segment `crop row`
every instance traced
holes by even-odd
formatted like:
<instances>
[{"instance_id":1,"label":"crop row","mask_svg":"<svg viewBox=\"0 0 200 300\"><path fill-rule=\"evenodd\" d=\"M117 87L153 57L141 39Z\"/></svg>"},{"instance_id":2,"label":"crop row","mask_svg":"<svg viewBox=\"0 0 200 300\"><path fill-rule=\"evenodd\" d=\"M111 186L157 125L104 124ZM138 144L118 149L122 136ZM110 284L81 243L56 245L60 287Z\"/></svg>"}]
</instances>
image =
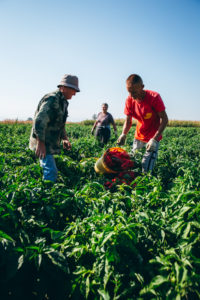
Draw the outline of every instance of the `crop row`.
<instances>
[{"instance_id":1,"label":"crop row","mask_svg":"<svg viewBox=\"0 0 200 300\"><path fill-rule=\"evenodd\" d=\"M0 124L0 243L0 283L2 299L54 299L58 300L75 299L200 299L199 287L200 275L200 169L199 161L200 151L198 146L200 142L200 128L167 128L160 146L159 157L153 174L141 174L141 152L137 153L134 163L134 171L137 176L130 186L124 184L116 186L113 190L105 190L104 183L108 176L95 174L94 167L95 159L101 156L107 148L117 144L113 136L107 146L102 149L90 134L91 127L75 124L67 125L67 131L72 143L72 152L62 151L61 155L55 157L59 171L58 182L54 184L42 181L42 173L35 155L27 148L31 124ZM130 152L134 128L128 135L126 150Z\"/></svg>"}]
</instances>

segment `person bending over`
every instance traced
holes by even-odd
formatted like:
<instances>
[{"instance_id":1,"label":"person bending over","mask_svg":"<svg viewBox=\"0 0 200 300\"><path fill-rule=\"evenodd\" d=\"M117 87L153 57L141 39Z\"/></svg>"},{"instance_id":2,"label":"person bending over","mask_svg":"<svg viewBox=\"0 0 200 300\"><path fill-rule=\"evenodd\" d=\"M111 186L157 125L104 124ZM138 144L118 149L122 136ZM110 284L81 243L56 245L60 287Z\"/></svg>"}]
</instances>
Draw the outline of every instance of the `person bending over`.
<instances>
[{"instance_id":1,"label":"person bending over","mask_svg":"<svg viewBox=\"0 0 200 300\"><path fill-rule=\"evenodd\" d=\"M144 86L142 78L136 74L131 74L126 81L126 87L129 94L126 100L124 112L126 117L122 132L117 141L118 145L124 145L127 135L132 125L132 118L135 118L137 121L132 151L134 156L137 149L140 149L146 146L146 150L142 159L142 171L145 172L152 171L158 154L159 143L162 138L162 133L167 125L168 121L168 117L165 110L165 106L161 97L157 92L149 90L144 90Z\"/></svg>"},{"instance_id":2,"label":"person bending over","mask_svg":"<svg viewBox=\"0 0 200 300\"><path fill-rule=\"evenodd\" d=\"M41 99L35 112L33 124L31 132L29 144L29 148L35 152L40 161L40 164L43 170L43 176L44 180L49 180L56 183L57 177L57 169L54 157L54 154L60 154L60 144L62 140L64 149L71 150L71 145L66 132L65 127L66 121L68 114L68 108L69 100L77 93L75 92L80 92L78 85L78 78L72 75L66 74L62 79L58 86L57 90L46 95Z\"/></svg>"}]
</instances>

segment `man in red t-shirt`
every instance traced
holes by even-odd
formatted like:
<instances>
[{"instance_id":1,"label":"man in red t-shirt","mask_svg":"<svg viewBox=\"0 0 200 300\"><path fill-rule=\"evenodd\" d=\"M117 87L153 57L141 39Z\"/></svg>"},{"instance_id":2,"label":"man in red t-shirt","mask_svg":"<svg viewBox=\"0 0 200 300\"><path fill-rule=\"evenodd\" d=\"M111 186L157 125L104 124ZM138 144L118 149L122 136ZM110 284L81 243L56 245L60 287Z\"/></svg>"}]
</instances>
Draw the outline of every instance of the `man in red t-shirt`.
<instances>
[{"instance_id":1,"label":"man in red t-shirt","mask_svg":"<svg viewBox=\"0 0 200 300\"><path fill-rule=\"evenodd\" d=\"M142 168L144 172L152 171L156 160L159 146L159 142L162 138L162 133L166 126L168 122L168 118L166 113L164 104L159 94L156 92L148 90L144 90L144 85L142 80L140 76L136 74L131 74L126 81L126 87L129 94L126 100L124 112L126 116L126 119L124 124L122 133L118 139L118 145L123 145L125 142L127 133L128 133L132 125L132 118L135 118L137 121L136 129L133 144L133 154L138 149L140 149L146 146L146 151L143 157L142 162Z\"/></svg>"}]
</instances>

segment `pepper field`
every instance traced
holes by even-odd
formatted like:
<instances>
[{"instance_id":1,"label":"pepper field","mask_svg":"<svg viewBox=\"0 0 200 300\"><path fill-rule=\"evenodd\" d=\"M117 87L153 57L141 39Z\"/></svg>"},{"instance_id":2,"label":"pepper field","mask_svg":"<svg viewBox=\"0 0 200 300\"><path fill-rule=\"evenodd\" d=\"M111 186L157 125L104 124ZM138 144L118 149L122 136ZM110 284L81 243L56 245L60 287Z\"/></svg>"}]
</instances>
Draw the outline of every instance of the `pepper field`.
<instances>
[{"instance_id":1,"label":"pepper field","mask_svg":"<svg viewBox=\"0 0 200 300\"><path fill-rule=\"evenodd\" d=\"M0 295L1 299L39 300L96 299L108 300L157 299L200 299L200 138L200 127L168 127L164 133L154 174L141 174L141 162L142 152L138 152L134 164L135 180L129 185L123 184L114 186L112 190L105 189L104 184L107 176L95 174L94 163L109 147L117 146L113 135L107 147L100 148L91 133L91 125L68 124L66 127L73 149L69 152L62 151L61 155L55 157L59 172L57 184L42 181L42 173L35 155L28 148L31 124L15 123L11 124L0 124ZM130 131L124 150L130 151L133 138L134 127ZM118 134L122 130L118 125Z\"/></svg>"}]
</instances>

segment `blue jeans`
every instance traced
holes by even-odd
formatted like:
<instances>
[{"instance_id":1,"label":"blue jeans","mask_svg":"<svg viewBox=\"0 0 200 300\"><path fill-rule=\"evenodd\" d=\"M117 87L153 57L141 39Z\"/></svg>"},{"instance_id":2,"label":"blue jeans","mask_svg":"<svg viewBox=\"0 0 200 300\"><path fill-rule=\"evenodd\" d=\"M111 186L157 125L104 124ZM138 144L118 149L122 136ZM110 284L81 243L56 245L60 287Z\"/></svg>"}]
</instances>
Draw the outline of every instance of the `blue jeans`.
<instances>
[{"instance_id":1,"label":"blue jeans","mask_svg":"<svg viewBox=\"0 0 200 300\"><path fill-rule=\"evenodd\" d=\"M45 180L49 180L53 182L56 182L57 178L57 175L58 171L56 165L55 160L52 154L47 154L45 158L44 159L40 159L40 165L43 169L43 179Z\"/></svg>"},{"instance_id":2,"label":"blue jeans","mask_svg":"<svg viewBox=\"0 0 200 300\"><path fill-rule=\"evenodd\" d=\"M142 171L145 172L152 171L153 169L158 155L159 143L157 143L157 147L155 151L146 151L143 156L142 163ZM135 138L133 142L133 146L132 150L133 154L134 155L136 151L146 146L147 143L141 141L136 139Z\"/></svg>"}]
</instances>

